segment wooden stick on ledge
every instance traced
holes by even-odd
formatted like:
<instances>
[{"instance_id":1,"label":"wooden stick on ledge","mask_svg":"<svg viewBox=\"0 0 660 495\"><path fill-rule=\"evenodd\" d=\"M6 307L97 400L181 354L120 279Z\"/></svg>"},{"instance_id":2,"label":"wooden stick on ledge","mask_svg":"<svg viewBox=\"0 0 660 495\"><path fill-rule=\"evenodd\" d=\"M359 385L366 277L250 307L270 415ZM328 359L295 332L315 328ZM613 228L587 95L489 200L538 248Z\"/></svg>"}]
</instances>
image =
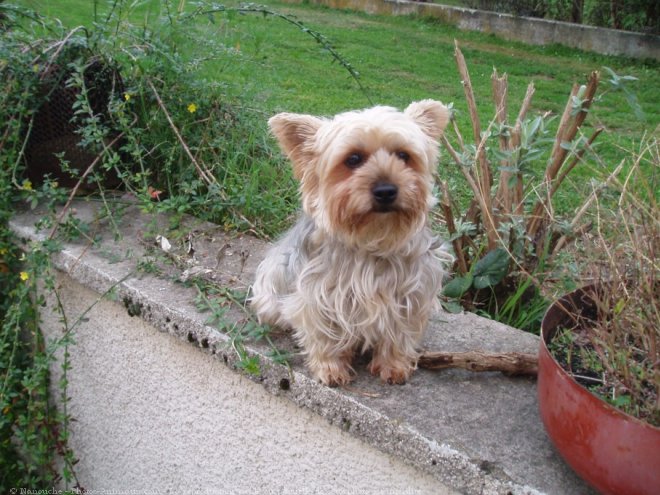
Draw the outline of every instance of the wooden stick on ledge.
<instances>
[{"instance_id":1,"label":"wooden stick on ledge","mask_svg":"<svg viewBox=\"0 0 660 495\"><path fill-rule=\"evenodd\" d=\"M418 366L425 369L436 370L451 368L460 368L475 372L492 371L498 371L510 376L527 375L536 376L538 371L538 358L537 354L513 353L488 353L480 351L446 353L438 352L423 352L418 361Z\"/></svg>"}]
</instances>

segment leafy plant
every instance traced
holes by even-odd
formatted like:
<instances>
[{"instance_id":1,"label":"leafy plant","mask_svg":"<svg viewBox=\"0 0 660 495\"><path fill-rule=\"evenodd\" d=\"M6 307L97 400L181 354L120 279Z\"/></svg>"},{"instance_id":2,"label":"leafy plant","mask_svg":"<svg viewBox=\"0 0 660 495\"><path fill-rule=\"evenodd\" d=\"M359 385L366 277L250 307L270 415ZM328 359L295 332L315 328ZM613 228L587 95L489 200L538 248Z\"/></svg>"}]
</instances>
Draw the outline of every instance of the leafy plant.
<instances>
[{"instance_id":1,"label":"leafy plant","mask_svg":"<svg viewBox=\"0 0 660 495\"><path fill-rule=\"evenodd\" d=\"M288 361L291 357L288 352L277 348L269 335L270 329L266 326L259 325L255 317L245 310L246 316L245 320L237 323L227 324L228 319L226 315L230 307L246 308L248 294L234 291L224 288L220 288L206 281L202 278L197 278L193 283L198 293L194 303L199 311L209 313L206 324L214 326L230 337L230 344L238 359L235 365L248 374L258 377L261 373L261 363L259 357L248 352L246 346L248 342L254 343L265 342L270 349L267 354L276 363L288 366Z\"/></svg>"},{"instance_id":2,"label":"leafy plant","mask_svg":"<svg viewBox=\"0 0 660 495\"><path fill-rule=\"evenodd\" d=\"M594 201L596 194L587 198L583 206L570 222L563 221L556 213L554 202L560 188L572 170L590 155L594 155L592 145L603 129L598 126L588 138L581 131L592 104L603 96L596 96L600 78L599 72L592 72L586 84L573 86L553 138L549 135L551 119L549 113L528 117L535 88L530 84L513 123L508 117L507 78L494 71L491 79L495 106L495 116L486 129L482 128L465 58L456 44L455 55L471 118L473 143L467 143L454 120L455 145L446 134L442 140L449 156L459 168L475 197L464 210L452 199L447 183L441 183L442 198L441 211L456 258L454 267L455 277L444 288L443 295L461 304L466 309L483 313L510 324L515 323L536 332L546 304L539 290L557 255L575 235L589 227L582 219L586 208ZM620 89L632 79L611 73L612 89ZM534 173L544 161L546 169L540 178Z\"/></svg>"},{"instance_id":3,"label":"leafy plant","mask_svg":"<svg viewBox=\"0 0 660 495\"><path fill-rule=\"evenodd\" d=\"M68 371L74 358L75 328L84 316L69 322L59 299L51 257L65 241L78 239L93 244L98 240L74 213L74 199L81 194L92 195L103 207L99 214L111 227L117 224L127 203L140 205L144 211L170 213L174 222L185 213L264 235L279 230L296 203L296 188L283 161L273 153L263 131L263 115L247 108L240 100L227 98L221 85L199 77L199 66L222 58L229 66L239 57L234 51L197 33L195 22L239 13L271 16L288 23L323 47L355 80L359 75L321 34L306 28L301 22L264 7L252 5L230 10L208 2L194 3L188 11L184 2L164 2L161 17L139 26L130 21L138 2L115 0L103 15L96 2L94 28L67 29L28 10L5 4L0 5L0 307L2 330L0 337L0 493L17 487L42 488L63 480L66 487L82 490L75 473L76 460L69 446ZM246 372L259 372L259 362L245 350L247 339L270 341L268 330L249 321L242 327L228 328L222 320L224 304L238 304L237 294L200 284L198 306L211 311L217 325L227 332ZM7 225L17 205L45 211L35 228L44 232L44 240L19 247ZM41 123L57 116L68 134L43 156L57 165L49 170L40 169L41 160L32 160L31 151ZM63 329L60 336L46 339L39 330L39 310L45 303L44 292L53 293ZM184 34L203 46L208 56L191 56L179 41ZM50 373L57 352L63 355L60 383L52 385ZM151 258L137 264L143 272L157 273L159 267ZM287 355L273 347L272 354L276 362L286 363ZM59 396L59 409L55 408L50 394L54 389ZM56 115L44 113L57 103Z\"/></svg>"},{"instance_id":4,"label":"leafy plant","mask_svg":"<svg viewBox=\"0 0 660 495\"><path fill-rule=\"evenodd\" d=\"M660 170L660 144L657 137L643 139L638 150L632 153L632 164L630 170L613 178L610 187L618 197L616 208L610 209L598 204L592 213L594 230L584 234L578 239L577 248L581 250L582 276L594 281L587 294L592 306L592 311L585 311L581 308L566 308L573 316L574 326L563 329L552 338L549 348L557 360L577 381L604 400L625 412L656 426L660 426L660 211L658 205L658 174ZM645 172L650 166L651 174Z\"/></svg>"},{"instance_id":5,"label":"leafy plant","mask_svg":"<svg viewBox=\"0 0 660 495\"><path fill-rule=\"evenodd\" d=\"M618 29L656 33L660 32L660 23L657 3L653 0L631 0L623 1L613 0L606 2L598 0L464 0L464 4L469 7L518 15L536 17Z\"/></svg>"}]
</instances>

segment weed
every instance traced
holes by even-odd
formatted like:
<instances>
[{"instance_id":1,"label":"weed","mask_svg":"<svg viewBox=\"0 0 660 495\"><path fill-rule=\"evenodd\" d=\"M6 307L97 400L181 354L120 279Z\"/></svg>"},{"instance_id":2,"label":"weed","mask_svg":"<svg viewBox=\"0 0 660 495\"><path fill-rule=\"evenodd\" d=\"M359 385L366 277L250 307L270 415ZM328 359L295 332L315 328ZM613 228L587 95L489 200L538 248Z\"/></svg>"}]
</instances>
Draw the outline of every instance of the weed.
<instances>
[{"instance_id":1,"label":"weed","mask_svg":"<svg viewBox=\"0 0 660 495\"><path fill-rule=\"evenodd\" d=\"M576 318L575 328L563 329L564 338L552 339L552 352L581 383L612 405L655 426L660 426L660 347L660 213L658 205L658 173L660 169L660 145L656 136L643 139L638 149L631 151L632 167L612 178L610 187L617 195L616 208L605 208L599 201L591 213L594 228L580 236L577 241L581 252L582 276L593 281L592 289L585 294L593 306L588 318ZM580 357L576 362L560 359L569 352ZM575 308L578 315L583 313L582 308ZM646 172L650 165L651 173Z\"/></svg>"},{"instance_id":2,"label":"weed","mask_svg":"<svg viewBox=\"0 0 660 495\"><path fill-rule=\"evenodd\" d=\"M221 331L229 336L231 346L237 357L236 366L248 374L258 377L261 373L261 364L258 356L247 353L246 342L265 342L270 349L267 354L275 363L288 366L289 353L276 347L269 334L269 328L259 324L254 317L246 309L248 294L231 290L226 288L220 288L201 279L195 279L193 283L198 293L194 303L199 311L210 313L205 324L217 327ZM227 313L231 307L243 308L246 318L242 321L228 325Z\"/></svg>"},{"instance_id":3,"label":"weed","mask_svg":"<svg viewBox=\"0 0 660 495\"><path fill-rule=\"evenodd\" d=\"M296 204L296 188L282 159L274 156L263 132L263 114L246 109L240 101L227 99L222 86L198 79L197 68L213 59L232 63L238 54L195 31L198 18L232 17L227 10L205 2L189 12L167 1L158 20L138 26L130 21L136 3L120 0L111 3L103 15L96 7L94 28L69 28L24 9L1 4L0 85L0 217L0 313L3 322L0 343L1 420L0 425L1 493L16 487L44 487L62 480L65 486L81 490L74 468L76 460L69 446L68 375L72 361L75 330L93 305L75 321L69 321L59 298L51 257L66 242L78 240L93 246L98 240L88 224L75 216L74 197L92 194L101 207L100 216L118 236L117 224L127 205L137 203L143 211L169 213L174 222L187 213L266 236L281 229ZM214 324L227 333L239 358L237 364L249 373L259 373L260 362L245 349L248 338L268 342L275 362L286 363L287 355L273 346L267 330L248 319L243 325L227 326L225 312L229 303L242 306L241 295L198 282L198 307L210 312ZM45 233L44 239L19 249L8 228L10 217L18 204L45 211L36 228ZM357 73L325 37L294 19L266 8L252 5L231 12L269 16L285 22L322 47L356 81ZM46 340L39 330L39 313L46 292L53 294L63 333ZM179 44L184 32L207 49L208 57L189 56ZM160 266L154 257L138 261L137 272L157 274ZM61 355L60 383L51 384L49 372L57 352ZM101 253L113 263L131 254ZM59 395L59 410L48 399L53 392ZM99 298L116 297L116 285ZM137 315L141 309L132 305L128 310Z\"/></svg>"},{"instance_id":4,"label":"weed","mask_svg":"<svg viewBox=\"0 0 660 495\"><path fill-rule=\"evenodd\" d=\"M594 143L603 128L595 128L588 137L583 132L583 125L595 102L601 102L607 91L597 96L600 77L599 72L592 72L585 85L574 84L559 122L554 139L549 134L549 114L527 117L536 88L530 83L514 122L508 121L508 79L494 71L491 79L495 106L495 116L484 130L478 113L477 104L466 62L457 43L455 55L470 114L473 142L467 142L454 119L455 145L444 135L443 144L475 197L463 211L453 199L446 181L440 184L443 196L442 213L456 257L454 279L444 287L443 294L447 297L460 300L464 307L527 330L539 332L541 318L548 303L540 290L554 267L557 254L578 234L590 226L582 217L598 196L598 191L586 199L584 204L569 222L561 219L555 205L560 188L575 167L588 157L599 162L600 158L594 150ZM635 78L620 77L609 68L611 90L624 90L635 111L639 111L632 92L624 85ZM545 170L539 178L534 171L539 168L539 163L545 163Z\"/></svg>"}]
</instances>

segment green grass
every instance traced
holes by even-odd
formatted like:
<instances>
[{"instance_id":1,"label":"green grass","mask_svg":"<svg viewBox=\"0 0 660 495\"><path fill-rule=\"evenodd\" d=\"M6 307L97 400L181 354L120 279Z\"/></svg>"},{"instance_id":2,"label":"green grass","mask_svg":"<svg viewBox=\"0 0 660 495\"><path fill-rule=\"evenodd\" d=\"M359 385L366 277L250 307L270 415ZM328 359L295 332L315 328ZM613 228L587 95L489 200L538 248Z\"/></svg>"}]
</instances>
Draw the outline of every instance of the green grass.
<instances>
[{"instance_id":1,"label":"green grass","mask_svg":"<svg viewBox=\"0 0 660 495\"><path fill-rule=\"evenodd\" d=\"M660 63L602 56L559 46L538 47L503 40L491 35L462 31L429 18L375 16L312 6L270 2L268 7L296 18L308 27L325 35L360 74L360 80L366 91L361 91L355 80L319 45L308 35L281 19L253 14L226 13L215 15L212 22L206 17L200 17L189 25L190 32L178 35L177 44L188 57L210 57L196 69L199 82L222 85L229 99L238 99L262 117L260 133L265 132L266 117L278 111L288 111L330 115L344 110L382 104L404 107L412 100L432 98L454 103L460 128L466 136L470 134L467 107L453 56L454 40L458 41L467 60L483 126L493 117L490 83L493 67L509 76L509 112L511 119L516 114L528 83L532 80L537 88L530 115L546 112L562 113L572 83L585 81L587 74L606 65L621 75L632 75L640 80L632 84L646 117L646 123L635 118L622 93L610 93L593 109L585 127L604 125L607 130L599 139L599 149L607 169L613 169L627 150L631 149L644 132L655 132L660 120ZM60 18L65 26L92 25L95 3L88 0L22 0L23 4L34 7L45 15ZM564 206L567 211L579 204L580 189L596 172L593 164L573 171L577 189L566 188ZM163 12L162 2L151 0L130 13L132 22L149 24L155 30L158 14ZM464 187L456 169L447 160L447 175L460 196ZM213 40L225 48L203 46L192 40L195 36ZM102 19L107 6L100 2L96 15ZM226 7L238 6L239 2L227 1ZM192 2L187 2L186 9L192 9ZM600 93L608 86L603 81Z\"/></svg>"},{"instance_id":2,"label":"green grass","mask_svg":"<svg viewBox=\"0 0 660 495\"><path fill-rule=\"evenodd\" d=\"M660 122L660 64L649 61L645 63L622 58L601 56L558 46L538 47L502 40L491 35L462 31L430 19L376 16L311 6L269 2L269 6L275 10L292 15L309 27L329 37L341 54L355 66L373 102L402 106L415 99L429 97L454 102L459 109L464 108L462 90L453 59L453 42L458 39L470 66L472 81L483 108L483 119L490 117L490 77L493 67L509 74L512 103L521 100L529 80L537 85L534 109L560 111L572 82L581 81L592 70L608 65L619 73L638 77L637 92L652 129ZM200 77L220 80L228 84L234 93L256 97L260 107L267 111L283 110L327 114L368 105L369 101L346 72L330 66L331 58L303 33L278 19L256 15L217 15L214 24L205 18L196 24L196 28L238 50L238 60L230 64L210 64L201 70ZM34 7L45 15L59 18L66 26L91 25L95 11L91 0L22 0L23 4ZM596 113L598 119L607 119L610 127L632 135L643 127L624 115L628 113L624 98L613 98L609 106ZM133 21L153 20L161 9L160 2L150 1L133 13ZM238 6L238 1L223 2L227 7Z\"/></svg>"}]
</instances>

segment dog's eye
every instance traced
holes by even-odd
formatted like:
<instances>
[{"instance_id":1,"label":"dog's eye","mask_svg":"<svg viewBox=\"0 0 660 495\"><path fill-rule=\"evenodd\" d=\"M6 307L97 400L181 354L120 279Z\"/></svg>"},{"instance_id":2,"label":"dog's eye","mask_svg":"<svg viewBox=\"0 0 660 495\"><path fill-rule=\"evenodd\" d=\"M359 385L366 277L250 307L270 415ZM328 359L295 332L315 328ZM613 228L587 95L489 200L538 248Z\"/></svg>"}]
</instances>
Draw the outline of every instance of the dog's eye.
<instances>
[{"instance_id":1,"label":"dog's eye","mask_svg":"<svg viewBox=\"0 0 660 495\"><path fill-rule=\"evenodd\" d=\"M396 154L397 158L398 158L406 163L410 160L410 156L407 152L403 151L397 151Z\"/></svg>"},{"instance_id":2,"label":"dog's eye","mask_svg":"<svg viewBox=\"0 0 660 495\"><path fill-rule=\"evenodd\" d=\"M344 164L349 168L354 169L360 166L364 161L364 156L360 153L352 153L344 160Z\"/></svg>"}]
</instances>

